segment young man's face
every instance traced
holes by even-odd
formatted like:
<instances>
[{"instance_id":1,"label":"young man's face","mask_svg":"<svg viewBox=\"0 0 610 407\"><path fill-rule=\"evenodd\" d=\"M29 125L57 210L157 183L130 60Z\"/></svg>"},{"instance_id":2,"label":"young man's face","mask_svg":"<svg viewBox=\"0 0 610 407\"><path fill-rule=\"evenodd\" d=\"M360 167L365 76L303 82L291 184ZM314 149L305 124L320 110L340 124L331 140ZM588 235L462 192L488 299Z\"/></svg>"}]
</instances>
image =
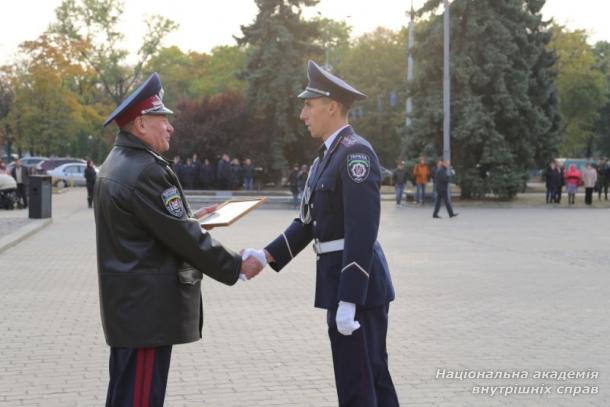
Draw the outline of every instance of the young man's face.
<instances>
[{"instance_id":1,"label":"young man's face","mask_svg":"<svg viewBox=\"0 0 610 407\"><path fill-rule=\"evenodd\" d=\"M327 98L322 97L318 98L310 99L305 99L303 107L301 111L300 118L307 127L310 133L313 138L324 138L330 135L328 132L328 127L330 119L330 113L329 109L331 100Z\"/></svg>"}]
</instances>

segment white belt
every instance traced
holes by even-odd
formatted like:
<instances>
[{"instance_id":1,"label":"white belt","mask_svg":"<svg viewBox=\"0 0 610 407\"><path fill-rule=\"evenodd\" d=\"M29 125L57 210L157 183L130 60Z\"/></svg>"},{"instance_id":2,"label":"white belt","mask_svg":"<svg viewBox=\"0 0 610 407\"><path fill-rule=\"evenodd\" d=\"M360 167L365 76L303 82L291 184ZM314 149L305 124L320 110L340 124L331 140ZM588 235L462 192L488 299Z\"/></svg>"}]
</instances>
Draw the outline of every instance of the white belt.
<instances>
[{"instance_id":1,"label":"white belt","mask_svg":"<svg viewBox=\"0 0 610 407\"><path fill-rule=\"evenodd\" d=\"M313 248L314 252L319 255L332 252L342 251L344 248L344 239L333 240L333 241L321 242L317 239L314 239Z\"/></svg>"}]
</instances>

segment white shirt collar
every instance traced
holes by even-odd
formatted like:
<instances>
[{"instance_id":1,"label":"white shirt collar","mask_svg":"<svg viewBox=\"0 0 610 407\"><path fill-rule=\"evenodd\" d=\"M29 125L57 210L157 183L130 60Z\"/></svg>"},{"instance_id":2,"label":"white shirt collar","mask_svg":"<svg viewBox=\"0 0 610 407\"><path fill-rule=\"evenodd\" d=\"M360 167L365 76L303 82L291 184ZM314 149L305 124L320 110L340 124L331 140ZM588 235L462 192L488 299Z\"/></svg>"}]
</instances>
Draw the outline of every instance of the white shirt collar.
<instances>
[{"instance_id":1,"label":"white shirt collar","mask_svg":"<svg viewBox=\"0 0 610 407\"><path fill-rule=\"evenodd\" d=\"M326 147L324 155L325 154L326 156L326 154L330 149L334 141L340 132L344 129L350 125L346 124L338 129L325 140L324 143Z\"/></svg>"}]
</instances>

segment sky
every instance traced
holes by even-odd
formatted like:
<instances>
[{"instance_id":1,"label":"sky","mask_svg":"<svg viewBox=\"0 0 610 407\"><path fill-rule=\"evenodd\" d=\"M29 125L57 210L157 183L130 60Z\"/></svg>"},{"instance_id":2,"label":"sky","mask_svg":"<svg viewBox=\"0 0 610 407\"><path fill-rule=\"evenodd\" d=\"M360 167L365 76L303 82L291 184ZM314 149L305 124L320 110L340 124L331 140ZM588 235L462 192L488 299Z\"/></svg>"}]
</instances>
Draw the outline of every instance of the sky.
<instances>
[{"instance_id":1,"label":"sky","mask_svg":"<svg viewBox=\"0 0 610 407\"><path fill-rule=\"evenodd\" d=\"M126 36L125 47L135 53L145 30L142 17L148 14L160 14L172 19L181 26L166 38L165 46L175 45L186 51L208 52L217 45L235 45L233 37L241 35L240 26L250 24L256 15L257 9L253 0L125 0L125 14L120 27ZM353 27L352 33L356 36L372 31L380 25L396 30L407 23L406 13L411 4L411 0L321 0L317 7L305 11L306 17L321 16L338 20L343 20ZM0 0L3 18L0 27L0 66L13 62L20 42L37 38L55 18L54 10L62 0ZM548 0L542 12L544 16L572 29L584 29L589 32L591 43L603 40L610 41L610 25L607 21L610 11L610 0ZM415 8L421 6L425 0L413 0Z\"/></svg>"}]
</instances>

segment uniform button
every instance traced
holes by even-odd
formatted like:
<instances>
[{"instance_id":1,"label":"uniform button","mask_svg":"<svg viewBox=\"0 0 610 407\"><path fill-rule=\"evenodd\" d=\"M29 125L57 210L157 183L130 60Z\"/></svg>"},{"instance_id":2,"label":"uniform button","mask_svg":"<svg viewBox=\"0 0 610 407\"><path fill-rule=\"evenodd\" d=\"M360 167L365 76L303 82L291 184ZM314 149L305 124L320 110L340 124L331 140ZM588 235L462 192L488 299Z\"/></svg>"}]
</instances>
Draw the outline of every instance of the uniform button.
<instances>
[{"instance_id":1,"label":"uniform button","mask_svg":"<svg viewBox=\"0 0 610 407\"><path fill-rule=\"evenodd\" d=\"M313 224L314 228L317 224L317 223L314 219Z\"/></svg>"},{"instance_id":2,"label":"uniform button","mask_svg":"<svg viewBox=\"0 0 610 407\"><path fill-rule=\"evenodd\" d=\"M313 210L314 205L312 202L310 205L310 206Z\"/></svg>"}]
</instances>

